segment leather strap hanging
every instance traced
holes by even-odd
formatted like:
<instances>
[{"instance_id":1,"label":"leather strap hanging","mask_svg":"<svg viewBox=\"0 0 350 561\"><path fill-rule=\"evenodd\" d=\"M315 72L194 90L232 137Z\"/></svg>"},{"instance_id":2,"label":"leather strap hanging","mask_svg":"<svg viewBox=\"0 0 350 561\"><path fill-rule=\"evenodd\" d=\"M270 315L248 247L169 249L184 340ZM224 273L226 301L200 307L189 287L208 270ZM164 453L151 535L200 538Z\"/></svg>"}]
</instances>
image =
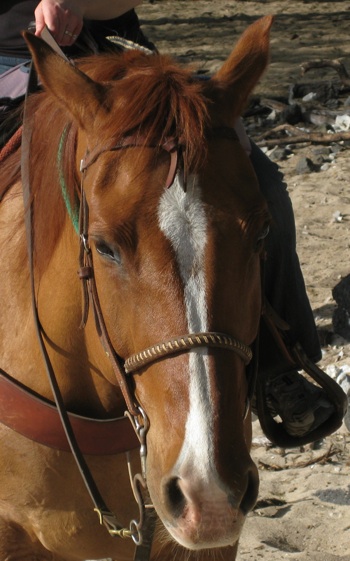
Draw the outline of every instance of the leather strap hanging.
<instances>
[{"instance_id":1,"label":"leather strap hanging","mask_svg":"<svg viewBox=\"0 0 350 561\"><path fill-rule=\"evenodd\" d=\"M107 507L101 496L78 444L67 412L64 403L46 347L43 334L43 329L40 322L35 293L33 242L33 208L31 192L30 170L29 166L32 131L32 124L27 113L27 101L24 106L21 159L21 166L23 197L25 213L25 226L27 241L28 258L32 299L32 305L35 327L38 341L54 398L69 445L86 487L95 506L95 510L99 513L101 522L112 535L118 535L119 531L125 534L123 528L116 519L114 515ZM32 62L31 67L26 100L30 94L36 90L37 78L36 71Z\"/></svg>"},{"instance_id":2,"label":"leather strap hanging","mask_svg":"<svg viewBox=\"0 0 350 561\"><path fill-rule=\"evenodd\" d=\"M81 184L81 196L79 226L81 243L80 248L80 267L78 273L80 278L83 282L83 315L82 326L86 323L90 300L93 308L96 329L103 347L111 363L119 386L121 390L129 411L132 416L139 416L139 411L138 406L135 402L135 398L126 378L122 360L116 353L110 340L101 309L93 270L92 253L88 241L88 207L83 186Z\"/></svg>"},{"instance_id":3,"label":"leather strap hanging","mask_svg":"<svg viewBox=\"0 0 350 561\"><path fill-rule=\"evenodd\" d=\"M130 524L130 529L123 528L118 522L115 516L107 507L99 492L77 442L52 366L45 344L42 327L40 323L35 294L34 264L33 253L33 210L29 166L32 129L27 112L27 97L37 89L37 75L32 62L24 106L22 146L21 155L21 166L25 215L25 227L27 240L28 260L29 264L33 314L39 344L56 405L69 446L88 492L94 505L101 524L105 526L111 536L125 537L132 538L136 545L134 561L149 561L155 525L155 516L146 516L147 511L143 512L143 525L138 525L138 534L134 534L134 520ZM135 427L137 418L140 413L136 406L127 386L123 384L124 378L122 368L110 342L104 323L102 314L96 314L96 305L94 305L96 321L96 326L100 328L102 336L102 343L109 349L113 367L118 379L122 382L121 386L123 393L127 398L128 407L134 418L133 426L139 439L138 431ZM171 170L175 173L176 169L174 153L172 147L168 150L171 154ZM97 290L93 279L92 293L94 302L98 302ZM79 271L82 275L86 274L92 262L90 262L85 271ZM139 431L143 431L142 424L138 423ZM142 456L142 446L140 452Z\"/></svg>"}]
</instances>

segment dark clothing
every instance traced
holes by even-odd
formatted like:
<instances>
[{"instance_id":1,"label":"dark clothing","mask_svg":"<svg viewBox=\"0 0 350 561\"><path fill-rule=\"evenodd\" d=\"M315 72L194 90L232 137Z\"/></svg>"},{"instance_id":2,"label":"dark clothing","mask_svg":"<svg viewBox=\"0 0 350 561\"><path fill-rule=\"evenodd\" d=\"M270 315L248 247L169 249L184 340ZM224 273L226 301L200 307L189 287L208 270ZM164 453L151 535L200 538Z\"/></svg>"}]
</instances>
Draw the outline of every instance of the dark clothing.
<instances>
[{"instance_id":1,"label":"dark clothing","mask_svg":"<svg viewBox=\"0 0 350 561\"><path fill-rule=\"evenodd\" d=\"M108 36L118 35L118 36L129 40L135 43L150 49L150 50L154 50L155 46L145 37L141 29L138 17L135 10L131 10L126 13L118 17L111 20L85 20L84 26L91 34L97 42L99 44L103 44L104 38Z\"/></svg>"},{"instance_id":2,"label":"dark clothing","mask_svg":"<svg viewBox=\"0 0 350 561\"><path fill-rule=\"evenodd\" d=\"M272 218L272 222L269 235L266 239L266 251L267 255L264 276L265 295L268 301L281 318L290 325L289 339L293 345L298 341L308 356L312 361L317 362L321 359L321 349L313 315L306 291L305 285L296 249L296 236L294 216L292 205L283 177L276 164L269 159L253 142L251 158L262 192L267 201ZM260 362L263 366L270 365L273 360L270 346L262 344L260 351Z\"/></svg>"},{"instance_id":3,"label":"dark clothing","mask_svg":"<svg viewBox=\"0 0 350 561\"><path fill-rule=\"evenodd\" d=\"M38 0L1 0L0 5L0 56L23 58L29 58L27 47L24 40L18 31L22 30L27 30L29 25L34 19L34 11L38 3Z\"/></svg>"}]
</instances>

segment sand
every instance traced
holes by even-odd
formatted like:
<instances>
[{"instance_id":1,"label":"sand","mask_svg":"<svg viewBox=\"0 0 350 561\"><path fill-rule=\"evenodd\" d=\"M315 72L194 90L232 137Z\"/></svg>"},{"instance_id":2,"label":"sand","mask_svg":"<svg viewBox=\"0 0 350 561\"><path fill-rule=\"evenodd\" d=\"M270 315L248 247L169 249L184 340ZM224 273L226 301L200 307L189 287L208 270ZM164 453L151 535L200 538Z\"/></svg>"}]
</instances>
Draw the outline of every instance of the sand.
<instances>
[{"instance_id":1,"label":"sand","mask_svg":"<svg viewBox=\"0 0 350 561\"><path fill-rule=\"evenodd\" d=\"M288 96L289 84L336 77L331 70L314 71L302 79L300 72L300 63L321 58L340 58L350 72L350 3L345 1L261 1L154 0L143 4L138 10L144 30L150 39L156 43L160 51L174 55L184 64L190 64L208 75L218 69L233 47L239 35L252 21L265 14L276 14L271 41L271 65L256 91L259 95L267 97L275 95ZM287 451L268 446L262 436L258 421L254 423L253 456L260 468L261 485L259 500L255 510L248 518L240 544L239 561L271 561L275 560L320 561L350 561L350 435L344 425L338 432L313 446ZM350 146L340 144L341 149L322 170L302 175L296 173L296 166L300 157L308 155L312 147L304 146L294 149L288 158L278 162L285 175L295 212L299 255L309 296L318 327L327 335L321 366L334 374L350 364L350 351L349 342L333 334L332 315L336 305L332 297L332 289L342 278L350 273L350 240L349 236L350 214Z\"/></svg>"}]
</instances>

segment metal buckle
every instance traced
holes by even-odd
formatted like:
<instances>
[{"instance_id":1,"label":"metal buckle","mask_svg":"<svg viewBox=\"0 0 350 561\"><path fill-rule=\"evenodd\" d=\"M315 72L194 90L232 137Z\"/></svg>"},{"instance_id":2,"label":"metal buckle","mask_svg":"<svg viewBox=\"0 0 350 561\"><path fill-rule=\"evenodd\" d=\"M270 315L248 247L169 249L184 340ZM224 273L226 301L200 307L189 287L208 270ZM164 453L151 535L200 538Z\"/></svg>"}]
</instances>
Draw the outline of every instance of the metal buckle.
<instances>
[{"instance_id":1,"label":"metal buckle","mask_svg":"<svg viewBox=\"0 0 350 561\"><path fill-rule=\"evenodd\" d=\"M148 418L141 406L136 407L139 410L141 421L138 416L133 416L127 410L125 413L129 418L140 441L140 450L141 474L138 473L133 476L130 462L130 456L128 452L127 457L130 481L134 496L139 508L139 520L131 520L129 527L132 539L137 546L143 545L143 536L142 531L145 525L146 513L146 509L150 509L155 507L150 503L145 501L144 495L149 498L147 491L146 474L146 459L147 455L146 436L150 426Z\"/></svg>"}]
</instances>

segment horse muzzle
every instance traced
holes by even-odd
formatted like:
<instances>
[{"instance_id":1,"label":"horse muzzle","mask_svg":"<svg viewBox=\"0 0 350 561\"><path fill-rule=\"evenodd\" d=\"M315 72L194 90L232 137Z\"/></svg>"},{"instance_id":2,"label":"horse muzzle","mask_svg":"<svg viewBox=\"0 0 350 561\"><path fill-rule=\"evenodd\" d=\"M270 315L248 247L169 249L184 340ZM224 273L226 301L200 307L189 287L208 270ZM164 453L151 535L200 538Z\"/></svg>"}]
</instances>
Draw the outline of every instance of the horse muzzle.
<instances>
[{"instance_id":1,"label":"horse muzzle","mask_svg":"<svg viewBox=\"0 0 350 561\"><path fill-rule=\"evenodd\" d=\"M194 470L185 474L164 478L162 485L162 504L159 510L155 504L157 510L164 525L172 537L181 545L191 550L196 550L232 546L237 543L247 514L254 506L257 498L258 488L258 472L253 462L244 475L234 477L234 484L231 490L221 482L217 474L212 473L208 479L198 476Z\"/></svg>"}]
</instances>

